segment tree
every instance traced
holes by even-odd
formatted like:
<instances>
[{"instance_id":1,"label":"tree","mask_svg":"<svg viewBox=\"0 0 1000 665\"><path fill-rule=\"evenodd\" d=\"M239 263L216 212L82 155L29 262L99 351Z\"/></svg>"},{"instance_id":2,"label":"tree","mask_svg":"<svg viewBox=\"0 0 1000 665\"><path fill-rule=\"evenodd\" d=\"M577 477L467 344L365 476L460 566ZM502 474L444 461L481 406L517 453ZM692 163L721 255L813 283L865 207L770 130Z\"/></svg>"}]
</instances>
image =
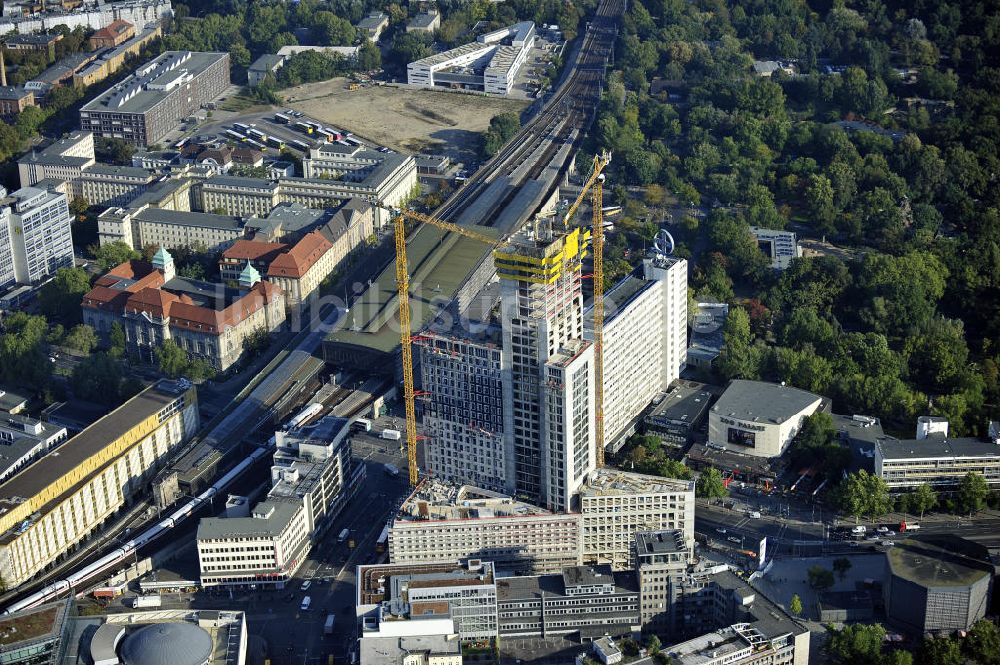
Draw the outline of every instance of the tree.
<instances>
[{"instance_id":1,"label":"tree","mask_svg":"<svg viewBox=\"0 0 1000 665\"><path fill-rule=\"evenodd\" d=\"M843 557L838 557L833 562L833 569L839 576L842 581L852 566L850 559Z\"/></svg>"},{"instance_id":2,"label":"tree","mask_svg":"<svg viewBox=\"0 0 1000 665\"><path fill-rule=\"evenodd\" d=\"M808 569L807 573L809 586L814 589L820 591L826 590L833 586L834 582L834 577L833 572L819 565L814 565Z\"/></svg>"},{"instance_id":3,"label":"tree","mask_svg":"<svg viewBox=\"0 0 1000 665\"><path fill-rule=\"evenodd\" d=\"M314 20L312 28L313 36L317 44L339 46L350 45L354 43L357 34L356 30L349 21L328 11L319 11L314 14Z\"/></svg>"},{"instance_id":4,"label":"tree","mask_svg":"<svg viewBox=\"0 0 1000 665\"><path fill-rule=\"evenodd\" d=\"M881 661L883 643L886 636L886 630L879 624L851 624L841 629L831 631L826 648L829 654L836 660L844 664L859 665L880 665Z\"/></svg>"},{"instance_id":5,"label":"tree","mask_svg":"<svg viewBox=\"0 0 1000 665\"><path fill-rule=\"evenodd\" d=\"M62 344L67 347L88 355L98 344L98 339L96 333L92 327L84 324L78 324L66 335Z\"/></svg>"},{"instance_id":6,"label":"tree","mask_svg":"<svg viewBox=\"0 0 1000 665\"><path fill-rule=\"evenodd\" d=\"M989 489L985 480L981 474L970 471L964 476L959 485L956 496L958 508L963 512L971 514L980 512L986 506L986 499L989 493Z\"/></svg>"},{"instance_id":7,"label":"tree","mask_svg":"<svg viewBox=\"0 0 1000 665\"><path fill-rule=\"evenodd\" d=\"M802 614L803 609L803 605L800 596L797 594L793 594L790 601L789 610L793 615L798 616Z\"/></svg>"},{"instance_id":8,"label":"tree","mask_svg":"<svg viewBox=\"0 0 1000 665\"><path fill-rule=\"evenodd\" d=\"M108 405L116 405L120 403L121 397L121 387L123 376L122 368L118 362L105 353L97 353L88 357L74 367L70 380L70 385L75 396L79 399L84 399Z\"/></svg>"},{"instance_id":9,"label":"tree","mask_svg":"<svg viewBox=\"0 0 1000 665\"><path fill-rule=\"evenodd\" d=\"M38 389L43 388L48 382L51 372L51 365L48 361L43 347L48 329L46 317L29 315L23 312L15 312L6 317L3 322L4 333L0 336L0 380L6 382Z\"/></svg>"},{"instance_id":10,"label":"tree","mask_svg":"<svg viewBox=\"0 0 1000 665\"><path fill-rule=\"evenodd\" d=\"M82 297L90 290L89 277L84 269L75 268L60 268L52 279L43 285L39 292L39 304L42 311L48 318L60 320L67 324L80 321L82 317L81 308Z\"/></svg>"},{"instance_id":11,"label":"tree","mask_svg":"<svg viewBox=\"0 0 1000 665\"><path fill-rule=\"evenodd\" d=\"M114 358L119 358L124 355L126 348L126 335L123 325L116 320L112 325L109 337L110 343L109 355Z\"/></svg>"},{"instance_id":12,"label":"tree","mask_svg":"<svg viewBox=\"0 0 1000 665\"><path fill-rule=\"evenodd\" d=\"M655 635L650 635L646 642L646 647L648 652L651 656L655 656L660 650L662 646L660 639Z\"/></svg>"},{"instance_id":13,"label":"tree","mask_svg":"<svg viewBox=\"0 0 1000 665\"><path fill-rule=\"evenodd\" d=\"M155 351L155 355L159 369L162 373L171 378L176 378L183 375L189 364L187 353L182 349L173 340L167 339Z\"/></svg>"},{"instance_id":14,"label":"tree","mask_svg":"<svg viewBox=\"0 0 1000 665\"><path fill-rule=\"evenodd\" d=\"M958 642L950 638L929 638L924 640L918 652L917 661L921 665L962 665L962 656Z\"/></svg>"},{"instance_id":15,"label":"tree","mask_svg":"<svg viewBox=\"0 0 1000 665\"><path fill-rule=\"evenodd\" d=\"M517 114L508 112L493 116L487 129L483 135L482 154L488 158L496 154L517 132L520 128L520 120Z\"/></svg>"},{"instance_id":16,"label":"tree","mask_svg":"<svg viewBox=\"0 0 1000 665\"><path fill-rule=\"evenodd\" d=\"M867 514L872 521L890 511L892 507L892 501L885 480L862 469L849 475L839 486L840 504L842 509L857 519Z\"/></svg>"},{"instance_id":17,"label":"tree","mask_svg":"<svg viewBox=\"0 0 1000 665\"><path fill-rule=\"evenodd\" d=\"M99 162L128 166L132 165L131 159L135 152L135 147L122 139L115 138L95 137L94 141L95 155Z\"/></svg>"},{"instance_id":18,"label":"tree","mask_svg":"<svg viewBox=\"0 0 1000 665\"><path fill-rule=\"evenodd\" d=\"M720 498L728 496L728 489L725 487L721 473L716 468L710 468L701 473L696 482L696 496L703 498Z\"/></svg>"},{"instance_id":19,"label":"tree","mask_svg":"<svg viewBox=\"0 0 1000 665\"><path fill-rule=\"evenodd\" d=\"M910 510L914 512L919 512L921 519L923 518L925 512L935 507L938 501L938 495L928 483L923 483L912 492L908 496Z\"/></svg>"},{"instance_id":20,"label":"tree","mask_svg":"<svg viewBox=\"0 0 1000 665\"><path fill-rule=\"evenodd\" d=\"M749 316L746 310L740 307L731 307L723 328L724 349L719 363L720 371L728 378L742 378L753 379L758 377L758 363L752 343L753 338L751 330Z\"/></svg>"},{"instance_id":21,"label":"tree","mask_svg":"<svg viewBox=\"0 0 1000 665\"><path fill-rule=\"evenodd\" d=\"M989 663L1000 663L1000 631L994 623L985 619L980 619L972 627L962 645L963 651L971 658L981 665Z\"/></svg>"},{"instance_id":22,"label":"tree","mask_svg":"<svg viewBox=\"0 0 1000 665\"><path fill-rule=\"evenodd\" d=\"M96 261L103 271L107 271L127 261L141 258L141 254L133 249L127 244L121 241L114 241L92 249L92 253Z\"/></svg>"}]
</instances>

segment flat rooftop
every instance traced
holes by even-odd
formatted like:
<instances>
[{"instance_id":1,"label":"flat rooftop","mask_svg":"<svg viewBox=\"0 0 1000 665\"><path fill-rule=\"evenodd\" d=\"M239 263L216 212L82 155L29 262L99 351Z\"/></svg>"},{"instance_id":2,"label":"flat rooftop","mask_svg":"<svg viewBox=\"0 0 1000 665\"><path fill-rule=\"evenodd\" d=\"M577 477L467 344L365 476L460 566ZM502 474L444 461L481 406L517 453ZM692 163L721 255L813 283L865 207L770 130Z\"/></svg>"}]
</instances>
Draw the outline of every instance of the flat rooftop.
<instances>
[{"instance_id":1,"label":"flat rooftop","mask_svg":"<svg viewBox=\"0 0 1000 665\"><path fill-rule=\"evenodd\" d=\"M133 215L136 219L163 224L179 226L203 227L240 232L244 226L244 220L239 217L209 213L178 211L149 207Z\"/></svg>"},{"instance_id":2,"label":"flat rooftop","mask_svg":"<svg viewBox=\"0 0 1000 665\"><path fill-rule=\"evenodd\" d=\"M775 424L779 424L789 419L815 403L823 401L821 397L798 388L767 382L736 379L732 381L712 409L713 413L745 420L761 420Z\"/></svg>"},{"instance_id":3,"label":"flat rooftop","mask_svg":"<svg viewBox=\"0 0 1000 665\"><path fill-rule=\"evenodd\" d=\"M386 564L362 565L358 567L358 605L371 605L391 600L392 582L393 578L419 579L423 581L425 587L435 586L426 582L436 579L471 579L476 576L460 563L446 562L444 563L400 564Z\"/></svg>"},{"instance_id":4,"label":"flat rooftop","mask_svg":"<svg viewBox=\"0 0 1000 665\"><path fill-rule=\"evenodd\" d=\"M907 459L914 460L934 458L959 458L966 457L989 458L1000 458L1000 446L977 438L951 438L938 435L932 435L922 440L909 440L881 439L876 442L877 451L885 459Z\"/></svg>"},{"instance_id":5,"label":"flat rooftop","mask_svg":"<svg viewBox=\"0 0 1000 665\"><path fill-rule=\"evenodd\" d=\"M124 433L147 418L154 415L185 393L190 386L180 382L162 380L143 391L91 425L59 447L0 486L0 514L26 499L34 496L47 487L52 481L65 475L109 445ZM65 496L89 481L92 475L81 478L69 489L52 502L58 502Z\"/></svg>"},{"instance_id":6,"label":"flat rooftop","mask_svg":"<svg viewBox=\"0 0 1000 665\"><path fill-rule=\"evenodd\" d=\"M266 500L255 507L249 517L222 517L204 518L199 521L196 540L218 540L236 537L253 537L270 538L277 537L285 530L301 506L295 500Z\"/></svg>"},{"instance_id":7,"label":"flat rooftop","mask_svg":"<svg viewBox=\"0 0 1000 665\"><path fill-rule=\"evenodd\" d=\"M683 533L677 530L665 530L663 531L641 531L636 534L636 549L638 554L666 554L686 551Z\"/></svg>"},{"instance_id":8,"label":"flat rooftop","mask_svg":"<svg viewBox=\"0 0 1000 665\"><path fill-rule=\"evenodd\" d=\"M469 485L458 485L435 479L427 479L406 500L397 513L396 522L486 519L501 517L523 517L539 515L551 515L552 513L535 505L516 500L509 496Z\"/></svg>"},{"instance_id":9,"label":"flat rooftop","mask_svg":"<svg viewBox=\"0 0 1000 665\"><path fill-rule=\"evenodd\" d=\"M891 574L926 587L950 587L967 586L993 574L994 568L988 559L988 550L964 539L948 535L897 541L895 546L886 550L886 560Z\"/></svg>"},{"instance_id":10,"label":"flat rooftop","mask_svg":"<svg viewBox=\"0 0 1000 665\"><path fill-rule=\"evenodd\" d=\"M211 65L228 56L227 53L211 52L167 51L145 65L141 66L134 74L83 106L80 112L146 113L170 95L176 93L182 89L185 82L204 73Z\"/></svg>"},{"instance_id":11,"label":"flat rooftop","mask_svg":"<svg viewBox=\"0 0 1000 665\"><path fill-rule=\"evenodd\" d=\"M665 478L634 473L608 468L603 468L594 471L580 490L581 498L587 498L603 496L624 496L641 493L672 493L694 491L694 481Z\"/></svg>"},{"instance_id":12,"label":"flat rooftop","mask_svg":"<svg viewBox=\"0 0 1000 665\"><path fill-rule=\"evenodd\" d=\"M710 385L691 381L677 381L670 390L652 410L646 418L647 422L693 426L702 421L707 414L710 402L715 397Z\"/></svg>"}]
</instances>

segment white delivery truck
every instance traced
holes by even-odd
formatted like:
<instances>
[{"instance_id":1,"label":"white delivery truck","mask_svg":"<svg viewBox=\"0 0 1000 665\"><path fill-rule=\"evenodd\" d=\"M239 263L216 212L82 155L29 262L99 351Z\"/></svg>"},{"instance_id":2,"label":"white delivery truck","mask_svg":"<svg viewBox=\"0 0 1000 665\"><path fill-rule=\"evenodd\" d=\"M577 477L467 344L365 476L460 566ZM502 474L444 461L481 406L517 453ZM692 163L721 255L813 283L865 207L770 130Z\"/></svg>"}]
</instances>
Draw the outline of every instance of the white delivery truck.
<instances>
[{"instance_id":1,"label":"white delivery truck","mask_svg":"<svg viewBox=\"0 0 1000 665\"><path fill-rule=\"evenodd\" d=\"M384 464L384 469L387 474L393 477L397 477L400 472L398 468L394 465L388 463Z\"/></svg>"},{"instance_id":2,"label":"white delivery truck","mask_svg":"<svg viewBox=\"0 0 1000 665\"><path fill-rule=\"evenodd\" d=\"M300 610L304 612L309 610L311 603L311 596L305 596L301 603Z\"/></svg>"},{"instance_id":3,"label":"white delivery truck","mask_svg":"<svg viewBox=\"0 0 1000 665\"><path fill-rule=\"evenodd\" d=\"M329 614L326 619L324 627L324 635L332 635L335 622L335 614Z\"/></svg>"},{"instance_id":4,"label":"white delivery truck","mask_svg":"<svg viewBox=\"0 0 1000 665\"><path fill-rule=\"evenodd\" d=\"M350 533L350 529L345 528L338 534L338 542L342 543L347 539Z\"/></svg>"},{"instance_id":5,"label":"white delivery truck","mask_svg":"<svg viewBox=\"0 0 1000 665\"><path fill-rule=\"evenodd\" d=\"M161 595L147 595L145 596L137 596L134 600L132 606L134 608L156 608L161 607L162 603Z\"/></svg>"},{"instance_id":6,"label":"white delivery truck","mask_svg":"<svg viewBox=\"0 0 1000 665\"><path fill-rule=\"evenodd\" d=\"M402 435L400 431L391 429L383 429L380 435L382 439L397 441L401 440Z\"/></svg>"}]
</instances>

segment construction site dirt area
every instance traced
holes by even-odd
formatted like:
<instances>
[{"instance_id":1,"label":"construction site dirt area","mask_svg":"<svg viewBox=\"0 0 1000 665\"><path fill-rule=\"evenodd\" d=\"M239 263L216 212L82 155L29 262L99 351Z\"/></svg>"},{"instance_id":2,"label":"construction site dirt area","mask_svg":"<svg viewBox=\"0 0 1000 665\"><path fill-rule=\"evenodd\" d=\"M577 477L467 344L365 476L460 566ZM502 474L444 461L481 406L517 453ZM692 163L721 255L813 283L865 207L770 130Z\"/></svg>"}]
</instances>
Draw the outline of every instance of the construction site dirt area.
<instances>
[{"instance_id":1,"label":"construction site dirt area","mask_svg":"<svg viewBox=\"0 0 1000 665\"><path fill-rule=\"evenodd\" d=\"M415 153L444 154L456 161L474 160L478 152L482 132L487 128L492 117L503 112L521 113L527 105L526 101L460 93L403 87L370 85L350 90L350 81L342 77L326 81L301 85L282 91L286 105L316 119L393 149Z\"/></svg>"}]
</instances>

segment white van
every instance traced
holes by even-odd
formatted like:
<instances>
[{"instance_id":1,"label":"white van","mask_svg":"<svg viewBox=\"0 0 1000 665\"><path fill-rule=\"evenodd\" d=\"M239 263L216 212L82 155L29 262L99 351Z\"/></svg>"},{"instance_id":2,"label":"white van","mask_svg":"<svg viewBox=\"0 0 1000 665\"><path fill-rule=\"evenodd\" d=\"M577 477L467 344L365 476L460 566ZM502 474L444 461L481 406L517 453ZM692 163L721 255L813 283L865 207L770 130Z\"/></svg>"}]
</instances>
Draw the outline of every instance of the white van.
<instances>
[{"instance_id":1,"label":"white van","mask_svg":"<svg viewBox=\"0 0 1000 665\"><path fill-rule=\"evenodd\" d=\"M759 511L749 511L748 516L752 519L761 519L762 515Z\"/></svg>"},{"instance_id":2,"label":"white van","mask_svg":"<svg viewBox=\"0 0 1000 665\"><path fill-rule=\"evenodd\" d=\"M311 603L311 596L305 596L301 602L300 611L304 612L309 610Z\"/></svg>"},{"instance_id":3,"label":"white van","mask_svg":"<svg viewBox=\"0 0 1000 665\"><path fill-rule=\"evenodd\" d=\"M863 535L868 531L864 525L859 525L852 527L851 532L854 535Z\"/></svg>"}]
</instances>

